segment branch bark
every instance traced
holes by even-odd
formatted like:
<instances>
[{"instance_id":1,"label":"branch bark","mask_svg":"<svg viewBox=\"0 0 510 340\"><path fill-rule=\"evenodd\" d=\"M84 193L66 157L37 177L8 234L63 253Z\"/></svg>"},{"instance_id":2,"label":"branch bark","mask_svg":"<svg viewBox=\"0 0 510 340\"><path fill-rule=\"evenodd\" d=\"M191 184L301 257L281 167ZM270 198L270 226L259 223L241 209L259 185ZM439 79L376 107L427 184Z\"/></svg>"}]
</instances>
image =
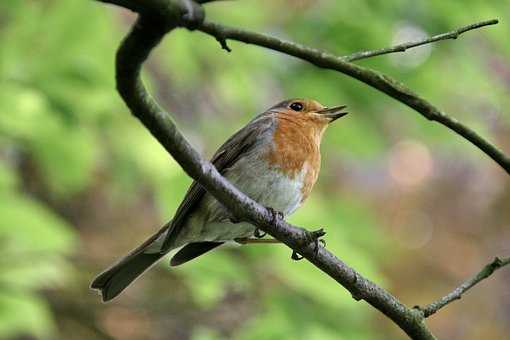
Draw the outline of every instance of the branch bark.
<instances>
[{"instance_id":1,"label":"branch bark","mask_svg":"<svg viewBox=\"0 0 510 340\"><path fill-rule=\"evenodd\" d=\"M424 324L424 313L421 309L407 307L385 290L362 276L319 244L311 242L309 232L300 227L289 224L246 196L221 176L213 165L201 157L178 130L170 115L157 104L147 91L140 78L141 66L152 50L166 34L178 27L197 28L216 37L219 41L224 43L226 39L234 39L270 48L301 58L321 67L334 69L360 80L414 108L427 118L441 122L459 133L477 145L510 173L510 162L501 152L459 123L447 117L433 106L390 78L378 73L346 62L341 58L302 46L262 35L203 22L204 13L199 3L188 0L147 0L143 2L135 0L98 0L103 2L116 4L139 13L139 18L119 47L116 58L116 76L117 90L131 111L156 138L181 166L187 174L206 188L218 201L231 210L236 212L236 216L255 225L302 255L317 267L347 289L356 300L364 300L390 318L409 336L414 339L436 339Z\"/></svg>"}]
</instances>

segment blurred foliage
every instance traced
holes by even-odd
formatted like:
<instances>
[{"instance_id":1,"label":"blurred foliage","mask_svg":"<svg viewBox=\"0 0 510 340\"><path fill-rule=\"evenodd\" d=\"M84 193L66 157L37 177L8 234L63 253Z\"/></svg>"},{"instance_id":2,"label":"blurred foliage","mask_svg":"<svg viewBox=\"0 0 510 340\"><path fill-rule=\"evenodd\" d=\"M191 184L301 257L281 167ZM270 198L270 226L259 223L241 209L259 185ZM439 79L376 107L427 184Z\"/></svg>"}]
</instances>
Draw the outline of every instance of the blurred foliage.
<instances>
[{"instance_id":1,"label":"blurred foliage","mask_svg":"<svg viewBox=\"0 0 510 340\"><path fill-rule=\"evenodd\" d=\"M119 41L133 19L131 13L91 1L31 1L11 0L0 2L0 320L0 338L73 339L369 339L394 338L403 335L367 305L355 302L344 289L306 262L291 263L289 250L282 246L227 246L184 266L170 270L165 260L109 305L103 305L87 287L93 275L133 247L171 217L191 180L136 120L130 117L114 90L113 58ZM348 104L352 114L331 127L323 142L323 169L317 188L303 208L289 221L312 228L326 226L328 248L367 277L388 288L408 304L425 303L445 292L493 256L509 250L510 191L507 177L479 151L443 127L429 123L409 109L349 78L274 52L229 41L234 52L227 54L209 35L178 30L165 39L148 64L145 80L163 105L170 110L192 143L206 155L255 114L288 97L312 97L327 105ZM502 109L510 107L510 46L507 41L510 6L506 1L467 0L462 2L428 1L250 1L210 3L207 7L208 19L276 35L340 54L388 46L420 35L441 33L478 20L500 17L502 24L467 34L457 41L442 42L406 52L359 62L397 78L510 153L510 115ZM510 332L509 274L502 274L475 294L431 321L434 330L448 339L501 339ZM467 334L462 330L467 323L472 329Z\"/></svg>"}]
</instances>

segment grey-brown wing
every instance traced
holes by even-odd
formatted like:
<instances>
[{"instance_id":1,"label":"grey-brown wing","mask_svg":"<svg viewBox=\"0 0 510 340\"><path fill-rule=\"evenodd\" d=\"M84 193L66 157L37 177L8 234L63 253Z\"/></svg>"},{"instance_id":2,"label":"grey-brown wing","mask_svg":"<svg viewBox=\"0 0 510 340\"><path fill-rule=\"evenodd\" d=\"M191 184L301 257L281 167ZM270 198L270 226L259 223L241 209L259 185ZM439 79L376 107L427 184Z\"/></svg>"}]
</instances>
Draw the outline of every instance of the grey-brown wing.
<instances>
[{"instance_id":1,"label":"grey-brown wing","mask_svg":"<svg viewBox=\"0 0 510 340\"><path fill-rule=\"evenodd\" d=\"M271 114L263 113L255 118L247 125L238 131L225 142L212 157L211 161L218 171L222 174L238 160L248 151L256 145L257 141L265 132L274 127L274 120ZM191 185L186 194L169 226L170 229L162 246L161 253L166 252L170 247L182 229L185 221L189 214L195 210L206 191L198 182L194 181Z\"/></svg>"}]
</instances>

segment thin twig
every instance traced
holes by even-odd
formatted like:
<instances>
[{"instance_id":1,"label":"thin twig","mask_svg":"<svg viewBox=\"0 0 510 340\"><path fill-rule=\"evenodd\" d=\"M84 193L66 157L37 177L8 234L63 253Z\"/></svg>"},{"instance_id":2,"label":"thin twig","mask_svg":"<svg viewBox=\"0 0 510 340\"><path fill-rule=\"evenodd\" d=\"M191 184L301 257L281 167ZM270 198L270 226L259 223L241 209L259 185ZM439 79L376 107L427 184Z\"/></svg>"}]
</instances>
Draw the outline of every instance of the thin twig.
<instances>
[{"instance_id":1,"label":"thin twig","mask_svg":"<svg viewBox=\"0 0 510 340\"><path fill-rule=\"evenodd\" d=\"M252 44L278 51L291 56L297 57L321 68L335 70L358 80L384 93L414 109L429 120L437 122L449 128L469 141L500 165L510 175L510 158L499 149L479 135L473 130L446 114L399 82L384 74L346 61L343 57L336 56L319 50L259 33L253 32L209 22L205 22L196 29L216 37L240 41L248 44Z\"/></svg>"},{"instance_id":2,"label":"thin twig","mask_svg":"<svg viewBox=\"0 0 510 340\"><path fill-rule=\"evenodd\" d=\"M443 40L456 39L463 33L486 26L498 24L498 19L492 19L468 25L446 33L436 35L425 39L399 44L392 47L384 48L376 50L362 51L341 57L346 61L350 62L391 53L404 52L408 49L423 45L432 43Z\"/></svg>"},{"instance_id":3,"label":"thin twig","mask_svg":"<svg viewBox=\"0 0 510 340\"><path fill-rule=\"evenodd\" d=\"M506 258L500 259L496 257L493 261L485 266L481 271L448 294L442 297L436 301L422 308L416 307L424 313L424 317L428 317L432 315L450 303L461 298L464 293L477 284L490 276L497 270L509 264L510 264L510 257Z\"/></svg>"}]
</instances>

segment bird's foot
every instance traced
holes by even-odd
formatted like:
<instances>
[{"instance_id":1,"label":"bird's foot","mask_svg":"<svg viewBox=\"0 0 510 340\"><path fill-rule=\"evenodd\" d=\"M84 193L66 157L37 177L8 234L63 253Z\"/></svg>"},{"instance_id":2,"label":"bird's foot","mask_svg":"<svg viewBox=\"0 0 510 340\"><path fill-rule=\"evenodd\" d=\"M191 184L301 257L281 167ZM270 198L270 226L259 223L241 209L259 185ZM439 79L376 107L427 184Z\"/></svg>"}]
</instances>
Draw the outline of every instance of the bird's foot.
<instances>
[{"instance_id":1,"label":"bird's foot","mask_svg":"<svg viewBox=\"0 0 510 340\"><path fill-rule=\"evenodd\" d=\"M314 245L314 255L317 256L321 245L325 248L326 244L325 240L320 237L323 237L326 233L323 228L319 229L314 231L305 231L305 240L303 245L307 245L311 243L315 244ZM290 258L296 261L302 260L304 257L295 250L294 249Z\"/></svg>"},{"instance_id":2,"label":"bird's foot","mask_svg":"<svg viewBox=\"0 0 510 340\"><path fill-rule=\"evenodd\" d=\"M270 213L272 217L271 218L271 224L276 224L278 220L279 219L283 219L284 217L283 213L276 210L270 207L266 207L266 208ZM263 238L267 233L263 231L259 228L256 228L253 235L254 235L255 238Z\"/></svg>"},{"instance_id":3,"label":"bird's foot","mask_svg":"<svg viewBox=\"0 0 510 340\"><path fill-rule=\"evenodd\" d=\"M301 255L295 250L293 250L291 255L291 259L297 261L299 261L303 259L305 257Z\"/></svg>"},{"instance_id":4,"label":"bird's foot","mask_svg":"<svg viewBox=\"0 0 510 340\"><path fill-rule=\"evenodd\" d=\"M266 207L266 209L270 212L271 216L271 222L272 224L276 224L279 219L284 219L284 214L281 212L276 210L271 207Z\"/></svg>"},{"instance_id":5,"label":"bird's foot","mask_svg":"<svg viewBox=\"0 0 510 340\"><path fill-rule=\"evenodd\" d=\"M264 237L267 233L263 231L258 228L255 228L254 233L253 232L254 237L259 239Z\"/></svg>"}]
</instances>

